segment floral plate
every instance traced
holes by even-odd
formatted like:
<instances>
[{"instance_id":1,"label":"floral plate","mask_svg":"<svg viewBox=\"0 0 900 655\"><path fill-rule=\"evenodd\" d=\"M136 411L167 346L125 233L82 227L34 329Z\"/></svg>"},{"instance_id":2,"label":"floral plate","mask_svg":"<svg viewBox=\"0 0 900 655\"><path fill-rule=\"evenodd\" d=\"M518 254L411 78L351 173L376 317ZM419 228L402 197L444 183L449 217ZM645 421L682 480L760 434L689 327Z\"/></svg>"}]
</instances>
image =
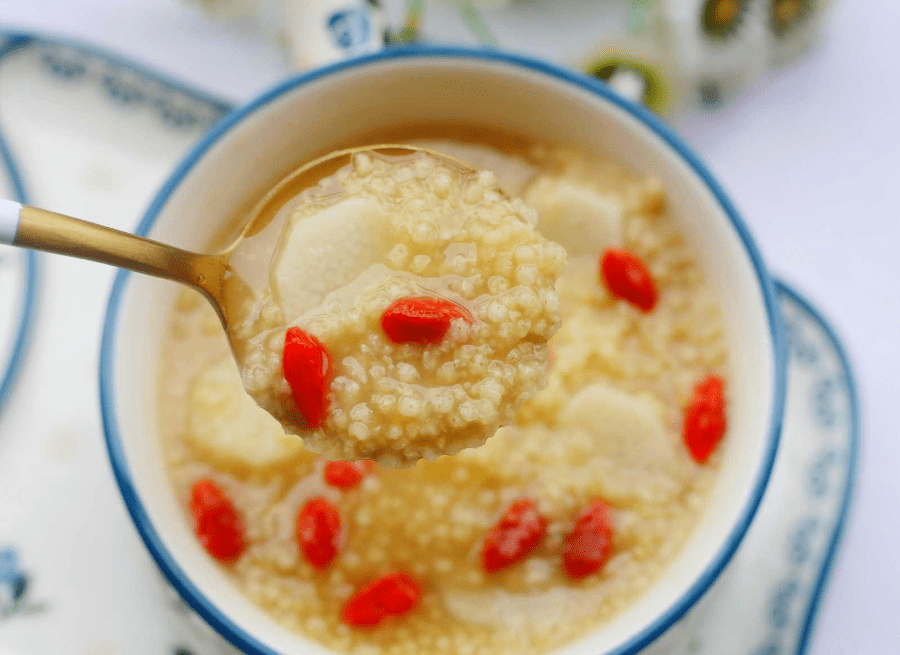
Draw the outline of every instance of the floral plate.
<instances>
[{"instance_id":1,"label":"floral plate","mask_svg":"<svg viewBox=\"0 0 900 655\"><path fill-rule=\"evenodd\" d=\"M219 653L230 650L165 588L125 511L106 460L96 396L96 366L104 305L113 269L75 260L43 257L44 298L40 320L31 326L35 298L36 256L7 248L0 251L0 301L15 297L10 329L0 334L0 403L6 400L18 363L26 364L0 422L0 476L5 490L0 507L0 654L51 655L63 652L79 655ZM230 108L230 104L93 47L36 35L0 31L0 194L23 197L33 202L123 229L131 229L173 165L200 136ZM689 613L692 636L684 653L710 655L799 655L805 651L846 518L856 469L859 432L857 397L848 360L830 325L796 291L778 283L790 349L788 398L783 437L770 486L745 541L717 585L727 586L730 600ZM33 345L25 355L24 335L30 336Z\"/></svg>"}]
</instances>

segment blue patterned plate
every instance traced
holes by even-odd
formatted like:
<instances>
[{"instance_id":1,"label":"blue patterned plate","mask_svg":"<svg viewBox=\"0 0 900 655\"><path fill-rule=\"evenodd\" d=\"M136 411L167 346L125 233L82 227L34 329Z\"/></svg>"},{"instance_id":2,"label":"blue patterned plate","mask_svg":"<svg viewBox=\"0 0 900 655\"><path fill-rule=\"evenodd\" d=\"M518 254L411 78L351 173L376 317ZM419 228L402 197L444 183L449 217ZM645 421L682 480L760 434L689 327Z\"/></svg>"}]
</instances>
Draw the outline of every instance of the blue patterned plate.
<instances>
[{"instance_id":1,"label":"blue patterned plate","mask_svg":"<svg viewBox=\"0 0 900 655\"><path fill-rule=\"evenodd\" d=\"M39 318L30 329L31 345L16 385L0 421L0 581L0 652L24 655L146 653L171 653L180 643L178 618L161 591L159 576L127 516L110 471L99 420L97 370L102 319L114 269L87 262L48 256L41 258L42 296ZM104 52L80 44L0 30L0 130L5 160L0 162L0 193L19 196L24 188L33 203L84 217L121 229L131 229L177 160L230 108L229 104ZM25 315L12 303L27 287L27 264L34 256L18 249L0 250L0 328L6 316ZM5 364L8 347L0 337L0 364ZM16 274L7 288L3 277Z\"/></svg>"},{"instance_id":2,"label":"blue patterned plate","mask_svg":"<svg viewBox=\"0 0 900 655\"><path fill-rule=\"evenodd\" d=\"M230 651L179 602L173 602L128 518L109 470L97 408L96 371L103 309L113 270L85 262L49 256L43 259L45 301L24 375L0 423L0 476L4 490L0 510L0 654L47 655L64 652L95 655L140 654L172 655L182 649L205 655ZM230 105L111 54L84 45L26 34L0 34L0 132L5 138L0 174L0 193L20 195L26 186L33 202L123 229L132 229L153 193L180 157ZM686 616L682 628L692 633L686 653L709 655L792 655L804 653L848 509L859 437L856 395L849 364L830 325L793 290L778 285L790 343L788 402L783 438L770 487L746 540L717 585L723 589ZM0 253L0 301L16 296L14 335L28 334L34 291L34 256L4 249ZM0 337L0 363L21 358L20 336L14 336L9 347ZM0 400L6 395L10 366L5 365ZM8 292L3 285L7 269L15 272Z\"/></svg>"}]
</instances>

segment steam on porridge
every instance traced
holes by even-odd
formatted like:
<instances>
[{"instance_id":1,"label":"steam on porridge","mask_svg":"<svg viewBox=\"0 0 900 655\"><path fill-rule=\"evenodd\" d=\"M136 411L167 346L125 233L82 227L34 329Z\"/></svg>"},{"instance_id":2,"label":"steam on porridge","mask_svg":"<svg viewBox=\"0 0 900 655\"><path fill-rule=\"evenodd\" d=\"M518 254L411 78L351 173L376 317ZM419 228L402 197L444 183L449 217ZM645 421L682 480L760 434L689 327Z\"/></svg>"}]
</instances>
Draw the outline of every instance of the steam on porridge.
<instances>
[{"instance_id":1,"label":"steam on porridge","mask_svg":"<svg viewBox=\"0 0 900 655\"><path fill-rule=\"evenodd\" d=\"M641 177L612 162L569 150L531 145L512 152L471 143L431 142L477 165L496 171L501 185L540 213L539 230L565 247L569 259L556 285L562 324L550 341L548 384L519 407L514 422L479 447L403 469L385 469L370 461L332 461L306 451L246 395L212 312L189 292L177 301L162 368L161 413L168 468L200 541L245 594L287 628L341 652L394 654L539 654L570 641L609 620L651 586L678 553L706 505L717 474L726 425L724 376L727 360L718 305L692 251L676 229L659 182Z\"/></svg>"}]
</instances>

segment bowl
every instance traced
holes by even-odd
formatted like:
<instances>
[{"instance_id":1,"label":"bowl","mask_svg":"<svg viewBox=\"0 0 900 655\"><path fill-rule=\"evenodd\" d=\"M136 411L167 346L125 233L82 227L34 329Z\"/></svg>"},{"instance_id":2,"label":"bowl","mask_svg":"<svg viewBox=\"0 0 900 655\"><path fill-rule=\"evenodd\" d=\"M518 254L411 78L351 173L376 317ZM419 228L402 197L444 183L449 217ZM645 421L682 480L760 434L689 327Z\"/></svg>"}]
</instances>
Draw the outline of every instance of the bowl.
<instances>
[{"instance_id":1,"label":"bowl","mask_svg":"<svg viewBox=\"0 0 900 655\"><path fill-rule=\"evenodd\" d=\"M362 136L404 124L451 123L497 128L545 141L568 143L609 155L664 182L670 207L721 302L729 353L730 432L710 504L676 559L644 595L610 621L558 652L621 655L638 652L672 627L710 588L741 543L766 488L778 444L784 405L786 354L781 320L770 278L752 238L729 199L707 169L674 132L646 110L620 98L604 84L566 69L524 57L474 49L418 47L392 50L326 67L288 80L226 117L187 155L156 196L138 227L138 234L201 251L225 222L241 215L286 172L317 155L357 142ZM100 364L100 391L104 426L111 464L128 511L157 565L187 603L227 640L245 652L260 655L331 652L286 630L241 594L197 542L170 485L162 456L156 412L158 369L162 342L177 286L122 271L116 278L106 314Z\"/></svg>"}]
</instances>

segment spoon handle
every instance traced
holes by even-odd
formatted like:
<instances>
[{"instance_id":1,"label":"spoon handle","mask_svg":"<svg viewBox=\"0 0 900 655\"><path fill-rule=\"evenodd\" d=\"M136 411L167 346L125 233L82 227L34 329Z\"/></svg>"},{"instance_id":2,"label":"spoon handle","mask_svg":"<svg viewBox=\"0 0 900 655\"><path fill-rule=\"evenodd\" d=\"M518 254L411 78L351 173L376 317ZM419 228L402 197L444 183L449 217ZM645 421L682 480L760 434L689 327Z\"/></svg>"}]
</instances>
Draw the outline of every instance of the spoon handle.
<instances>
[{"instance_id":1,"label":"spoon handle","mask_svg":"<svg viewBox=\"0 0 900 655\"><path fill-rule=\"evenodd\" d=\"M0 243L95 261L182 283L198 289L218 302L222 274L226 268L222 256L197 254L90 222L0 198Z\"/></svg>"}]
</instances>

